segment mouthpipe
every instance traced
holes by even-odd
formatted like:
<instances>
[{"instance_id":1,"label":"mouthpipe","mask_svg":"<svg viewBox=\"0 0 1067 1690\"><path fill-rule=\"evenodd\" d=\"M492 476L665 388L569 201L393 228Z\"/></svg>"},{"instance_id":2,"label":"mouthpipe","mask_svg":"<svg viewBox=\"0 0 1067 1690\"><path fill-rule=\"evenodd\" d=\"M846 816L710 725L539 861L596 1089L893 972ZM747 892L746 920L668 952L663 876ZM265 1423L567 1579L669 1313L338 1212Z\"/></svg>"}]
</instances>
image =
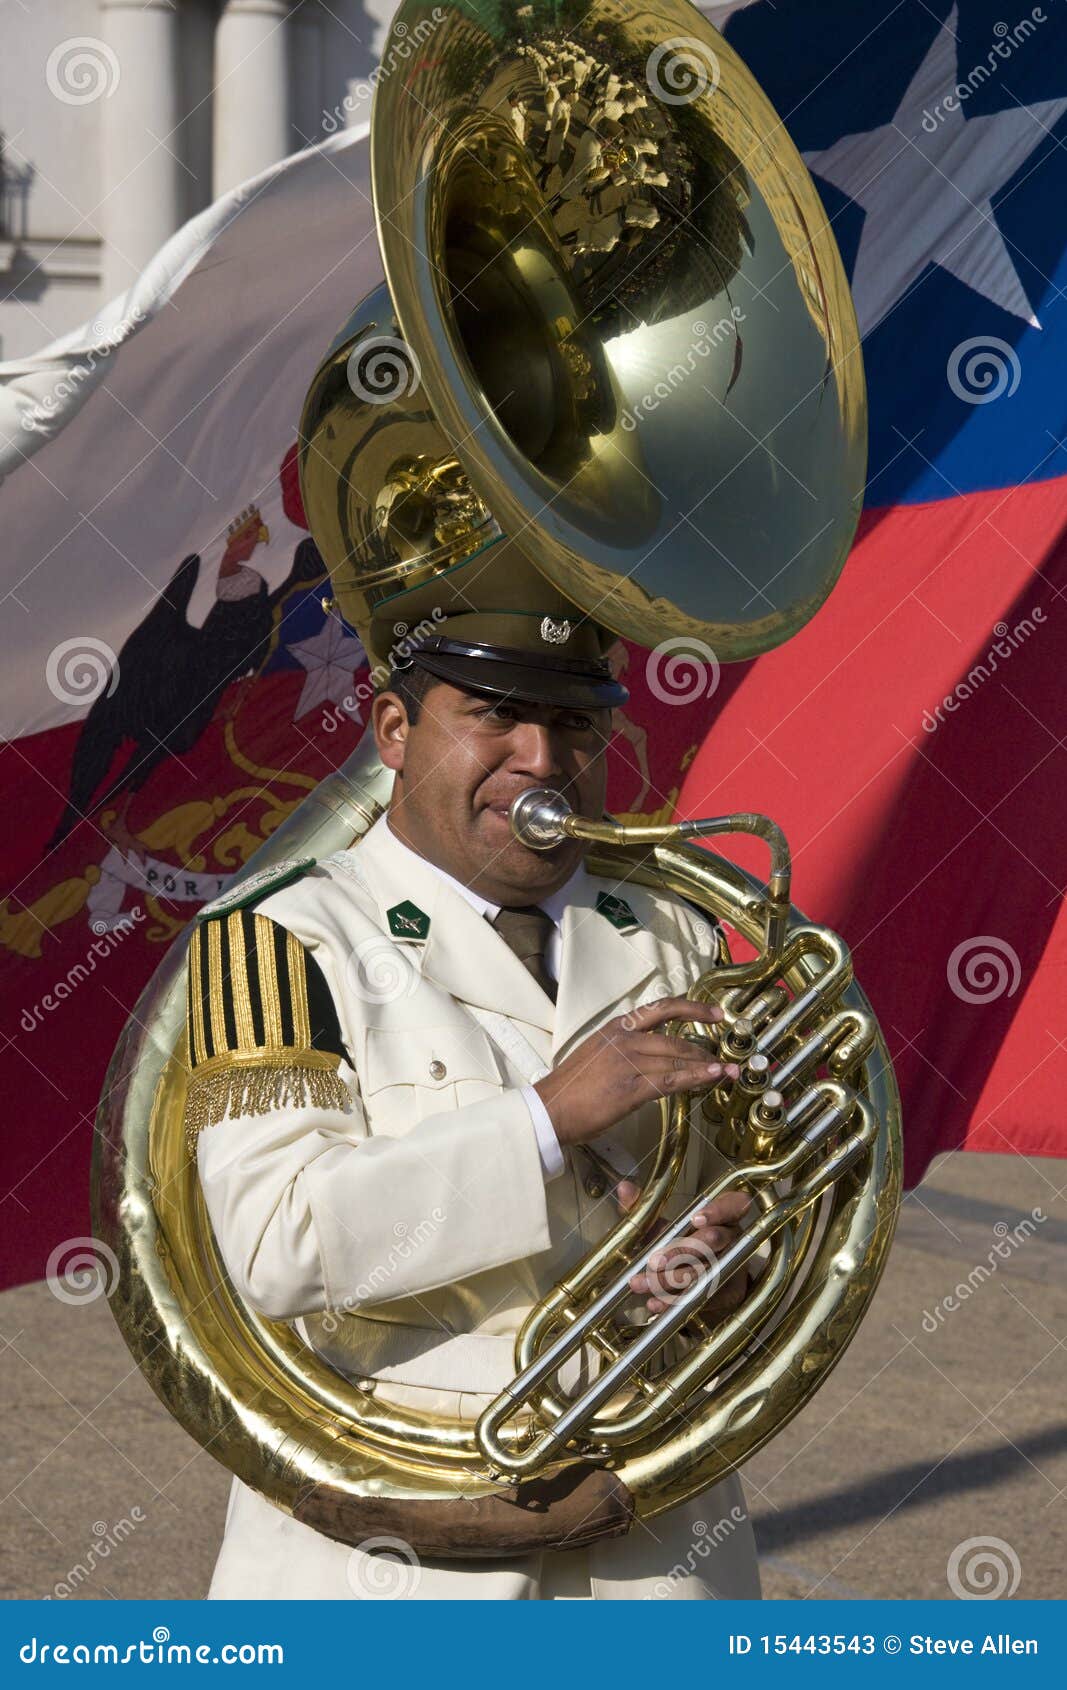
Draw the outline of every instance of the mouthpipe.
<instances>
[{"instance_id":1,"label":"mouthpipe","mask_svg":"<svg viewBox=\"0 0 1067 1690\"><path fill-rule=\"evenodd\" d=\"M579 837L595 843L625 843L633 846L689 842L727 833L748 833L765 841L773 859L768 887L769 919L775 931L775 949L780 949L788 922L791 870L789 846L780 827L764 815L748 812L668 824L620 824L577 816L561 793L548 788L531 788L513 800L508 817L516 837L530 848L547 851L567 837Z\"/></svg>"}]
</instances>

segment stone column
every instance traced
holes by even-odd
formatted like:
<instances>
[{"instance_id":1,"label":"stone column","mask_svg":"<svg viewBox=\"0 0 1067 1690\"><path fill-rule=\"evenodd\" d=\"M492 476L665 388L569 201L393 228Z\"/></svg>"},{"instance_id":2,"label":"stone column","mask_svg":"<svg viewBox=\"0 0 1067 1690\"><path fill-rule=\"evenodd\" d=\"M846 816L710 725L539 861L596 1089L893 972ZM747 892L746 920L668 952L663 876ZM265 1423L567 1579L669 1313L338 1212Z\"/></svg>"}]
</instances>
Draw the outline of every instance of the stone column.
<instances>
[{"instance_id":1,"label":"stone column","mask_svg":"<svg viewBox=\"0 0 1067 1690\"><path fill-rule=\"evenodd\" d=\"M98 215L102 244L102 285L104 301L125 290L182 221L183 193L181 184L178 15L165 0L101 0L101 33L118 69L112 92L101 99L101 202Z\"/></svg>"},{"instance_id":2,"label":"stone column","mask_svg":"<svg viewBox=\"0 0 1067 1690\"><path fill-rule=\"evenodd\" d=\"M214 109L214 189L216 197L288 155L291 147L291 103L288 52L290 38L287 18L291 7L282 0L225 0L216 30Z\"/></svg>"}]
</instances>

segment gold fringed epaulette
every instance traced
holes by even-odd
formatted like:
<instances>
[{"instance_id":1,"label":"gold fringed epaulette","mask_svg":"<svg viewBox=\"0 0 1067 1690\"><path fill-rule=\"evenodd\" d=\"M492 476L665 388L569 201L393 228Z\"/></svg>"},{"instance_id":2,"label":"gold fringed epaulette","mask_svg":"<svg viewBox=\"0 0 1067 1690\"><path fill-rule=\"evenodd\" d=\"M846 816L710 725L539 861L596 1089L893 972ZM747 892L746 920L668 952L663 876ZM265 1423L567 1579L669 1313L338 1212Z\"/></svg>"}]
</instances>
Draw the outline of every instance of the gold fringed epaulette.
<instances>
[{"instance_id":1,"label":"gold fringed epaulette","mask_svg":"<svg viewBox=\"0 0 1067 1690\"><path fill-rule=\"evenodd\" d=\"M330 990L317 960L290 931L248 907L211 917L194 929L189 947L187 1009L190 1070L185 1109L186 1143L193 1157L199 1132L229 1116L260 1115L274 1110L311 1107L346 1109L351 1103L349 1090L338 1071L342 1057L351 1064Z\"/></svg>"}]
</instances>

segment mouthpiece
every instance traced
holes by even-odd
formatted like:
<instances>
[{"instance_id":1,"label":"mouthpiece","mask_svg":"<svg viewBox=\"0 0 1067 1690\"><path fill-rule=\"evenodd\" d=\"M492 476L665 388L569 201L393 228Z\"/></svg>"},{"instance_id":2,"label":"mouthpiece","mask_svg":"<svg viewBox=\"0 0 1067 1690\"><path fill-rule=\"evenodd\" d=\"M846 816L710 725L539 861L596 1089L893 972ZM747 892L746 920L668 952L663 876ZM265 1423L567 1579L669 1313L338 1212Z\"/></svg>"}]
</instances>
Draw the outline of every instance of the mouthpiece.
<instances>
[{"instance_id":1,"label":"mouthpiece","mask_svg":"<svg viewBox=\"0 0 1067 1690\"><path fill-rule=\"evenodd\" d=\"M566 820L573 812L563 796L549 788L533 788L519 795L513 802L509 811L509 820L515 837L530 849L542 851L550 849L567 837Z\"/></svg>"}]
</instances>

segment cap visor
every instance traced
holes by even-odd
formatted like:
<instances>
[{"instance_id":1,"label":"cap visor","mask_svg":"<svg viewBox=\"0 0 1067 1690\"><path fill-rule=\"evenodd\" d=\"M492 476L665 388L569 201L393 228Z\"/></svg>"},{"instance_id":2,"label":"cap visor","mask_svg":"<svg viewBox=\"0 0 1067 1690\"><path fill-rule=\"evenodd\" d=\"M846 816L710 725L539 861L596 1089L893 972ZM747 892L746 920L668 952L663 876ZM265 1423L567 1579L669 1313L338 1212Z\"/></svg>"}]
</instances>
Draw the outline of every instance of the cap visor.
<instances>
[{"instance_id":1,"label":"cap visor","mask_svg":"<svg viewBox=\"0 0 1067 1690\"><path fill-rule=\"evenodd\" d=\"M629 696L628 690L613 678L568 674L555 670L495 658L419 652L413 654L413 661L426 671L460 688L494 697L573 708L612 708L625 704Z\"/></svg>"}]
</instances>

